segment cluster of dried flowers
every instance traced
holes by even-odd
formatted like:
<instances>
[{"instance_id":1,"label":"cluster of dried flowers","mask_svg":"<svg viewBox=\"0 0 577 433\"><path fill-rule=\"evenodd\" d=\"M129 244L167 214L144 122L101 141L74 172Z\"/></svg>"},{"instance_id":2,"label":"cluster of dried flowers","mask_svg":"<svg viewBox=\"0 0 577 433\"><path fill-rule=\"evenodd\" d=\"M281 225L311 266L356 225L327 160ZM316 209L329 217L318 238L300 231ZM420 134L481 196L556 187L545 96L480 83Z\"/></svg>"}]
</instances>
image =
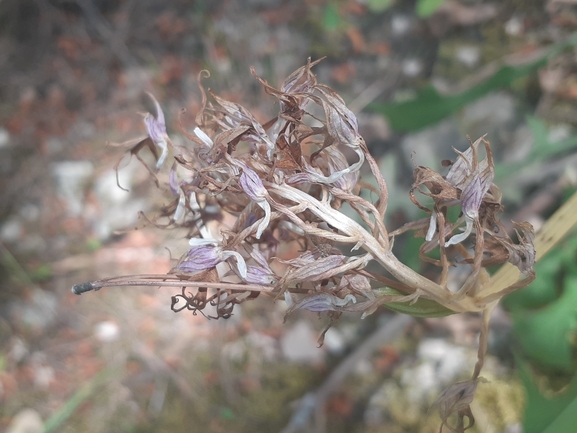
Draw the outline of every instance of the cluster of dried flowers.
<instances>
[{"instance_id":1,"label":"cluster of dried flowers","mask_svg":"<svg viewBox=\"0 0 577 433\"><path fill-rule=\"evenodd\" d=\"M236 305L254 299L262 293L286 300L288 314L300 308L329 315L329 326L344 312L356 312L366 316L384 304L405 306L405 312L424 315L418 304L423 300L438 307L437 315L469 311L484 311L486 325L481 337L478 362L471 380L451 386L438 402L444 424L453 412L459 417L452 431L461 431L474 422L469 408L483 363L490 310L503 295L527 285L534 277L533 229L529 223L515 224L519 242L514 244L497 216L502 207L500 190L493 184L494 168L489 142L483 137L474 142L452 162L445 176L425 167L415 167L411 200L430 216L389 232L384 222L388 199L387 185L358 130L357 119L334 90L318 83L310 68L318 62L310 62L290 75L278 90L252 72L267 93L278 99L278 113L263 125L243 106L220 98L208 90L214 101L210 103L201 81L209 75L203 71L198 79L203 101L191 134L179 123L180 130L191 142L179 147L170 140L161 107L155 99L157 115L147 114L144 119L148 134L128 150L133 156L147 146L157 158L156 170L166 164L170 152L174 156L169 178L174 201L161 212L171 226L188 229L190 248L168 275L148 275L107 279L75 286L72 290L77 294L111 285L147 285L181 287L181 292L173 297L173 310L203 311L209 304L216 317L229 318ZM422 259L439 267L439 276L434 282L404 265L391 253L394 236L410 230L425 239L420 251ZM522 272L518 282L485 298L476 295L490 280L484 267L510 262ZM451 267L470 267L470 274L457 292L448 289ZM373 185L360 181L360 170L366 163L376 181ZM285 261L277 255L288 247L301 251L298 257ZM449 221L447 208L459 205L462 212L456 221ZM355 219L340 211L344 203L357 214ZM211 221L222 222L218 233L208 231ZM381 272L367 271L368 263L380 264ZM363 199L362 190L369 189L374 200ZM428 254L439 248L440 260L430 258ZM429 197L425 206L414 193ZM351 164L345 154L355 156ZM389 291L375 290L387 285Z\"/></svg>"}]
</instances>

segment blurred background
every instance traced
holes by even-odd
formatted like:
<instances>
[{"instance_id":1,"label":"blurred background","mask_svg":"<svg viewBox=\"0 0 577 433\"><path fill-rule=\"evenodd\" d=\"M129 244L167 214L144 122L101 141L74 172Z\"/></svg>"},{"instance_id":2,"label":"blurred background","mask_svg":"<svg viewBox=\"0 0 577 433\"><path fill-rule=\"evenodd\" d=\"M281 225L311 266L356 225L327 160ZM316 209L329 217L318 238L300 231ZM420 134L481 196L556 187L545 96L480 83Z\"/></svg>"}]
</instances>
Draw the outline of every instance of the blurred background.
<instances>
[{"instance_id":1,"label":"blurred background","mask_svg":"<svg viewBox=\"0 0 577 433\"><path fill-rule=\"evenodd\" d=\"M479 317L473 314L418 320L381 310L364 320L348 314L329 332L321 349L315 343L326 320L312 313L295 313L283 324L284 303L262 299L242 305L231 319L217 321L170 309L172 288L110 288L78 297L69 292L72 284L117 275L168 272L186 241L180 233L152 228L138 212L151 216L172 199L164 177L157 189L142 164L124 159L119 174L120 190L113 168L123 153L105 142L120 142L146 134L139 112L154 111L145 92L152 92L162 104L172 141L182 141L174 125L181 107L187 109L182 122L191 129L201 101L196 78L203 68L212 74L204 83L224 98L242 103L262 122L274 117L277 108L250 73L249 66L275 87L309 58L327 57L314 69L319 81L337 90L358 116L361 131L390 185L388 224L391 230L420 215L408 198L413 162L440 170L442 159L454 159L453 147L463 150L471 139L487 134L496 158L496 183L502 190L506 209L502 220L529 221L537 228L574 191L577 178L577 1L573 0L165 0L0 0L0 431L9 433L60 432L407 432L438 432L440 418L427 410L447 385L469 378L476 358ZM493 319L490 353L473 407L477 422L472 432L574 432L577 409L577 381L574 377L577 318L577 240L569 237L537 266L538 278L532 286L508 298ZM422 269L418 257L419 240L401 237L394 242L397 254L414 269Z\"/></svg>"}]
</instances>

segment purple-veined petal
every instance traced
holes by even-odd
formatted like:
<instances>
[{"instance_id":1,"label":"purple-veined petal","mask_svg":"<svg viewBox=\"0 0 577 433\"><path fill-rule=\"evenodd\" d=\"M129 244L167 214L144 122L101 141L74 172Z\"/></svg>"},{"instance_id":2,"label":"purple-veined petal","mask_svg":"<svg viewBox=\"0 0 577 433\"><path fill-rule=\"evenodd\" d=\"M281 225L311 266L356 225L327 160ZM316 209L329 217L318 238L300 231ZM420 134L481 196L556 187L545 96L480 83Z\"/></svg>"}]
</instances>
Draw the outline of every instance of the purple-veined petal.
<instances>
[{"instance_id":1,"label":"purple-veined petal","mask_svg":"<svg viewBox=\"0 0 577 433\"><path fill-rule=\"evenodd\" d=\"M239 185L247 195L250 199L256 202L262 201L266 199L267 192L260 178L257 173L245 164L241 162L239 164L242 168L242 173L239 178Z\"/></svg>"},{"instance_id":2,"label":"purple-veined petal","mask_svg":"<svg viewBox=\"0 0 577 433\"><path fill-rule=\"evenodd\" d=\"M176 170L176 164L173 164L169 173L169 185L170 189L174 196L179 195L179 184L177 175Z\"/></svg>"},{"instance_id":3,"label":"purple-veined petal","mask_svg":"<svg viewBox=\"0 0 577 433\"><path fill-rule=\"evenodd\" d=\"M166 130L165 119L164 114L160 105L156 99L152 94L148 93L148 94L154 102L157 113L156 118L148 112L144 117L144 122L149 136L157 146L161 149L162 153L158 160L156 165L157 169L162 166L168 155L168 146L167 142L168 136Z\"/></svg>"},{"instance_id":4,"label":"purple-veined petal","mask_svg":"<svg viewBox=\"0 0 577 433\"><path fill-rule=\"evenodd\" d=\"M259 266L255 266L249 265L247 268L247 274L245 278L245 282L252 284L267 285L271 285L276 283L278 279L269 269Z\"/></svg>"},{"instance_id":5,"label":"purple-veined petal","mask_svg":"<svg viewBox=\"0 0 577 433\"><path fill-rule=\"evenodd\" d=\"M356 303L356 298L351 294L346 295L344 299L326 292L321 292L308 295L291 305L287 311L288 314L297 309L305 309L314 312L336 311L350 303Z\"/></svg>"},{"instance_id":6,"label":"purple-veined petal","mask_svg":"<svg viewBox=\"0 0 577 433\"><path fill-rule=\"evenodd\" d=\"M219 256L217 247L205 245L203 246L197 246L190 249L185 260L176 266L177 269L185 272L199 272L213 268L223 260Z\"/></svg>"}]
</instances>

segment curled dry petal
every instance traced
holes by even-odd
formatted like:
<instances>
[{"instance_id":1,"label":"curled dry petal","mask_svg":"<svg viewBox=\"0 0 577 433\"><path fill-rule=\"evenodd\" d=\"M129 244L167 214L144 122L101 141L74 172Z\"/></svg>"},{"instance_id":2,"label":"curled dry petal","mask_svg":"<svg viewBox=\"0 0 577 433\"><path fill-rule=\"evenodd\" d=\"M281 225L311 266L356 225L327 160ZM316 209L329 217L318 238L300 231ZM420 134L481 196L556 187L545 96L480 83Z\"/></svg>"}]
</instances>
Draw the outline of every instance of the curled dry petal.
<instances>
[{"instance_id":1,"label":"curled dry petal","mask_svg":"<svg viewBox=\"0 0 577 433\"><path fill-rule=\"evenodd\" d=\"M221 261L225 261L230 258L233 257L236 259L237 269L242 278L246 278L248 272L246 263L242 255L235 251L223 250L219 250L217 253Z\"/></svg>"},{"instance_id":2,"label":"curled dry petal","mask_svg":"<svg viewBox=\"0 0 577 433\"><path fill-rule=\"evenodd\" d=\"M358 182L359 176L359 171L355 167L358 163L354 164L353 166L349 166L348 162L342 152L334 146L328 146L320 151L313 161L323 171L323 175L320 175L309 167L307 167L307 174L310 181L326 184L332 184L343 191L350 192L354 189Z\"/></svg>"},{"instance_id":3,"label":"curled dry petal","mask_svg":"<svg viewBox=\"0 0 577 433\"><path fill-rule=\"evenodd\" d=\"M149 136L156 145L160 148L162 152L157 162L157 169L162 166L168 154L168 137L166 127L164 114L160 105L156 99L151 93L147 93L154 102L157 113L156 119L152 114L148 113L144 114L144 121Z\"/></svg>"},{"instance_id":4,"label":"curled dry petal","mask_svg":"<svg viewBox=\"0 0 577 433\"><path fill-rule=\"evenodd\" d=\"M275 147L275 146L266 133L263 127L247 109L240 105L223 99L219 97L211 92L211 94L219 105L224 109L225 115L224 120L229 128L236 128L240 126L250 126L253 132L247 137L256 142L265 144L267 148L267 153L270 158Z\"/></svg>"},{"instance_id":5,"label":"curled dry petal","mask_svg":"<svg viewBox=\"0 0 577 433\"><path fill-rule=\"evenodd\" d=\"M206 146L211 147L213 146L213 141L203 130L198 127L196 127L193 132Z\"/></svg>"},{"instance_id":6,"label":"curled dry petal","mask_svg":"<svg viewBox=\"0 0 577 433\"><path fill-rule=\"evenodd\" d=\"M265 214L263 219L257 229L256 238L259 240L263 232L269 226L271 215L271 207L267 200L268 193L261 180L258 174L243 162L240 161L236 163L243 168L238 181L239 185L250 199L259 205L263 210Z\"/></svg>"},{"instance_id":7,"label":"curled dry petal","mask_svg":"<svg viewBox=\"0 0 577 433\"><path fill-rule=\"evenodd\" d=\"M367 277L357 274L345 274L341 279L338 286L339 289L348 289L370 300L375 299L375 295L371 287L370 281Z\"/></svg>"},{"instance_id":8,"label":"curled dry petal","mask_svg":"<svg viewBox=\"0 0 577 433\"><path fill-rule=\"evenodd\" d=\"M507 236L506 238L496 237L494 238L508 251L508 261L515 266L522 272L532 272L536 259L536 252L534 246L535 235L533 226L530 223L526 222L519 223L513 222L519 240L519 244L514 244Z\"/></svg>"},{"instance_id":9,"label":"curled dry petal","mask_svg":"<svg viewBox=\"0 0 577 433\"><path fill-rule=\"evenodd\" d=\"M473 400L477 386L479 380L468 380L470 381L460 382L453 384L446 389L432 406L438 408L442 421L441 430L445 424L453 433L462 433L469 428L473 426L475 421L470 409L470 405ZM457 414L457 426L453 427L448 424L449 417L454 414ZM468 417L468 425L464 426L464 417Z\"/></svg>"},{"instance_id":10,"label":"curled dry petal","mask_svg":"<svg viewBox=\"0 0 577 433\"><path fill-rule=\"evenodd\" d=\"M348 109L341 97L329 88L322 86L316 86L323 96L322 103L327 119L327 128L330 135L339 142L350 147L354 148L359 146L359 141L361 138L358 131L358 122L356 117L352 111Z\"/></svg>"},{"instance_id":11,"label":"curled dry petal","mask_svg":"<svg viewBox=\"0 0 577 433\"><path fill-rule=\"evenodd\" d=\"M447 179L453 186L462 190L460 199L463 213L465 218L466 226L464 233L454 236L445 243L445 246L453 245L464 241L472 231L474 225L474 221L479 218L479 210L486 194L491 187L494 176L494 168L491 150L487 141L482 137L472 144L469 149L463 153L458 152L459 156L457 160L447 175ZM480 162L478 160L478 147L482 141L485 145L487 157Z\"/></svg>"}]
</instances>

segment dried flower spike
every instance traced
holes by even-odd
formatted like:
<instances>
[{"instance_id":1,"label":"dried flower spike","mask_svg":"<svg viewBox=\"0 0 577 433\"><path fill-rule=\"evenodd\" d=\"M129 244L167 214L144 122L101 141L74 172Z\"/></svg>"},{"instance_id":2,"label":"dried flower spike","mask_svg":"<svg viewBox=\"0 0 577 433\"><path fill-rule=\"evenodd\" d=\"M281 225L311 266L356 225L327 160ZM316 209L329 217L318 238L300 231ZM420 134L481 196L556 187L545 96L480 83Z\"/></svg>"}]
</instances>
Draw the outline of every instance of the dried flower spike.
<instances>
[{"instance_id":1,"label":"dried flower spike","mask_svg":"<svg viewBox=\"0 0 577 433\"><path fill-rule=\"evenodd\" d=\"M500 191L494 183L494 165L489 141L481 137L458 155L445 176L429 168L419 166L414 169L414 182L408 197L430 216L389 232L384 222L388 201L388 188L359 131L357 119L335 91L317 82L310 62L293 72L278 90L252 72L267 93L278 99L277 111L263 124L244 107L205 90L201 81L210 75L203 70L198 79L203 102L190 134L178 119L183 134L191 142L176 147L169 138L162 109L154 97L157 115L144 115L148 137L138 139L128 152L141 160L138 152L147 145L157 160L154 170L146 166L152 176L161 169L170 152L175 156L168 178L172 201L152 223L162 227L184 227L190 237L188 249L168 274L120 277L76 285L72 291L78 294L108 286L150 285L181 290L172 297L172 310L186 310L217 318L229 318L237 307L265 292L277 298L283 294L288 306L286 315L301 309L326 314L329 321L319 340L342 313L360 313L362 319L387 303L395 310L420 317L437 316L470 311L484 312L479 358L472 380L451 386L437 402L445 426L451 414L457 413L457 426L448 428L461 432L475 423L469 407L473 398L486 347L489 317L494 305L504 295L527 285L534 277L535 250L533 229L529 223L517 223L519 244L512 241L498 217L502 207ZM391 251L395 235L411 230L424 239L420 257L440 268L436 277L428 278L404 265ZM522 272L518 279L495 293L486 288L492 284L484 267L510 262ZM469 268L469 275L457 294L447 288L454 268ZM366 165L374 178L374 187L360 180L361 168ZM459 205L462 215L451 222L446 208ZM432 207L420 203L417 192L432 199ZM227 220L227 228L219 230L210 222ZM357 214L353 217L340 211L344 203ZM437 248L441 259L432 259L428 254ZM356 156L350 162L345 156L351 149Z\"/></svg>"}]
</instances>

